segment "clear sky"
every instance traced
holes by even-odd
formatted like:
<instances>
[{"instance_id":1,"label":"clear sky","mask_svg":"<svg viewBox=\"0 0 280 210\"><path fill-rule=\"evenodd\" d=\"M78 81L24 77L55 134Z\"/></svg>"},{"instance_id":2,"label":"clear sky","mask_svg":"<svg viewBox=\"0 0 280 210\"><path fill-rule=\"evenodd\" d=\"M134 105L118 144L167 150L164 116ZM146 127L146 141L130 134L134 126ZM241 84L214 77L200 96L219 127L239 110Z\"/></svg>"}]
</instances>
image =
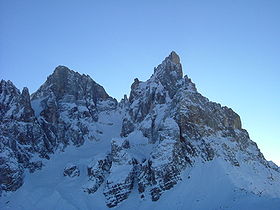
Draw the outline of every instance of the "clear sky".
<instances>
[{"instance_id":1,"label":"clear sky","mask_svg":"<svg viewBox=\"0 0 280 210\"><path fill-rule=\"evenodd\" d=\"M280 0L274 0L143 0L139 1L125 0L105 0L101 1L69 0L32 0L0 0L0 78L13 81L16 86L21 89L26 85L32 93L42 84L57 65L65 65L78 72L88 74L97 82L104 86L108 93L115 98L119 99L130 91L130 86L136 76L142 81L148 79L153 72L153 67L157 66L173 49L180 55L184 71L196 84L199 91L211 100L233 108L241 117L243 123L243 127L249 131L251 139L255 140L266 158L275 162L280 165L280 17Z\"/></svg>"}]
</instances>

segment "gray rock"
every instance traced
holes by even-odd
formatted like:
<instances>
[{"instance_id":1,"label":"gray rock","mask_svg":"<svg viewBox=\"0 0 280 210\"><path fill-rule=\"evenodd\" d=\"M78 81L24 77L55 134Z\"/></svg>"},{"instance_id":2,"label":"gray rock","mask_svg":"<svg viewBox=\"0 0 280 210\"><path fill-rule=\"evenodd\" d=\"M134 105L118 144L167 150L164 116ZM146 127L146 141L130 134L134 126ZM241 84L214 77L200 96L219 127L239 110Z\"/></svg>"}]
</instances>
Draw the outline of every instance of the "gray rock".
<instances>
[{"instance_id":1,"label":"gray rock","mask_svg":"<svg viewBox=\"0 0 280 210\"><path fill-rule=\"evenodd\" d=\"M18 189L18 188L22 186L24 177L24 169L21 164L19 164L17 159L15 155L11 149L7 147L4 147L0 142L0 150L1 154L0 159L0 192L5 191L14 191Z\"/></svg>"},{"instance_id":2,"label":"gray rock","mask_svg":"<svg viewBox=\"0 0 280 210\"><path fill-rule=\"evenodd\" d=\"M130 148L129 142L127 140L119 139L113 139L111 145L112 165L110 170L110 174L106 181L105 187L103 192L105 196L107 206L111 208L116 206L124 200L127 199L133 187L135 176L135 165L137 163L130 155L127 150Z\"/></svg>"},{"instance_id":3,"label":"gray rock","mask_svg":"<svg viewBox=\"0 0 280 210\"><path fill-rule=\"evenodd\" d=\"M7 191L13 191L22 186L24 174L24 168L25 168L32 172L42 167L42 161L31 161L32 157L36 154L42 157L47 157L47 155L50 151L48 147L48 139L44 134L43 130L35 117L34 112L31 106L29 93L27 88L23 89L22 93L9 81L2 80L0 84L0 105L1 109L0 122L0 140L1 154L4 155L1 159L1 164L2 190Z\"/></svg>"},{"instance_id":4,"label":"gray rock","mask_svg":"<svg viewBox=\"0 0 280 210\"><path fill-rule=\"evenodd\" d=\"M77 166L73 164L68 164L64 169L63 175L66 176L71 177L69 178L73 178L79 176L80 176L80 171L78 167L79 166Z\"/></svg>"},{"instance_id":5,"label":"gray rock","mask_svg":"<svg viewBox=\"0 0 280 210\"><path fill-rule=\"evenodd\" d=\"M89 180L87 184L84 188L84 191L88 192L89 194L91 193L95 193L103 183L108 175L110 171L112 164L111 156L107 155L105 158L101 158L93 160L88 166L87 169L87 174L89 178Z\"/></svg>"},{"instance_id":6,"label":"gray rock","mask_svg":"<svg viewBox=\"0 0 280 210\"><path fill-rule=\"evenodd\" d=\"M58 66L55 70L53 74L49 76L47 80L32 96L32 102L34 109L40 109L40 113L37 112L39 121L43 128L46 134L51 140L51 144L54 149L58 148L64 148L71 142L78 146L82 145L85 140L95 140L96 136L90 132L90 124L94 124L98 119L98 113L102 111L107 111L116 109L117 105L117 101L109 96L105 91L104 88L91 79L88 75L82 75L69 69L64 66Z\"/></svg>"}]
</instances>

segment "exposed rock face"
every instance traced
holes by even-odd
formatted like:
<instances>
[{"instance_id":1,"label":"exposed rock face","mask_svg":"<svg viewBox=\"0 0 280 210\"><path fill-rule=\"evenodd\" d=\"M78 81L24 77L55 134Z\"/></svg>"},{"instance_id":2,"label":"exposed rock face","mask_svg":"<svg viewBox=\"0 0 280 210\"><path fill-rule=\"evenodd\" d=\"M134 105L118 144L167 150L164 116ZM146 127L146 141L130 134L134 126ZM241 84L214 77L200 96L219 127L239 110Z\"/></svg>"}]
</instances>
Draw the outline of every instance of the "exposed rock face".
<instances>
[{"instance_id":1,"label":"exposed rock face","mask_svg":"<svg viewBox=\"0 0 280 210\"><path fill-rule=\"evenodd\" d=\"M30 100L29 92L27 88L23 89L22 93L15 87L11 81L7 81L1 80L0 92L1 96L1 121L8 120L14 120L26 122L33 122L35 118L34 117L34 113L31 107Z\"/></svg>"},{"instance_id":2,"label":"exposed rock face","mask_svg":"<svg viewBox=\"0 0 280 210\"><path fill-rule=\"evenodd\" d=\"M0 178L1 190L7 191L11 190L14 191L23 184L23 168L27 168L30 172L34 172L36 169L40 169L42 165L41 161L32 161L32 157L36 154L42 157L48 157L47 154L49 151L47 146L48 140L35 117L33 109L31 107L29 94L27 88L23 89L22 93L9 81L2 80L0 86L0 105L1 109L0 122L0 147L1 153L0 162L1 180Z\"/></svg>"},{"instance_id":3,"label":"exposed rock face","mask_svg":"<svg viewBox=\"0 0 280 210\"><path fill-rule=\"evenodd\" d=\"M95 193L101 185L105 180L106 176L109 174L112 163L111 156L108 155L104 158L99 158L92 161L90 165L88 165L87 172L88 178L89 176L89 181L87 185L86 187L85 185L85 191L89 193Z\"/></svg>"},{"instance_id":4,"label":"exposed rock face","mask_svg":"<svg viewBox=\"0 0 280 210\"><path fill-rule=\"evenodd\" d=\"M179 56L173 51L156 69L155 67L153 78L154 76L154 79L159 81L168 92L171 99L172 98L173 98L179 87L179 85L178 80L182 79L183 76L182 67Z\"/></svg>"},{"instance_id":5,"label":"exposed rock face","mask_svg":"<svg viewBox=\"0 0 280 210\"><path fill-rule=\"evenodd\" d=\"M151 153L150 157L142 166L140 173L138 187L139 192L143 194L147 187L150 188L150 192L152 200L157 201L164 190L168 190L174 186L181 179L180 176L181 171L186 167L191 165L192 163L191 159L194 155L192 150L189 152L187 148L188 145L180 141L179 128L175 121L169 118L164 121L162 131L160 131L160 141L157 146L155 150Z\"/></svg>"},{"instance_id":6,"label":"exposed rock face","mask_svg":"<svg viewBox=\"0 0 280 210\"><path fill-rule=\"evenodd\" d=\"M88 102L92 101L96 104L100 100L105 100L111 98L105 91L104 88L95 82L87 75L81 75L77 72L71 70L64 66L58 66L55 70L52 75L50 75L45 83L33 94L32 99L40 98L45 96L49 96L50 92L54 93L57 100L68 98L70 96L74 97L67 100L74 100L72 101L81 100L88 100Z\"/></svg>"},{"instance_id":7,"label":"exposed rock face","mask_svg":"<svg viewBox=\"0 0 280 210\"><path fill-rule=\"evenodd\" d=\"M2 190L7 191L14 191L18 189L23 183L24 173L23 167L19 164L17 159L11 149L7 147L3 147L3 145L1 145L0 152L1 152L0 163L0 182L1 186L0 191L0 196L2 191Z\"/></svg>"},{"instance_id":8,"label":"exposed rock face","mask_svg":"<svg viewBox=\"0 0 280 210\"><path fill-rule=\"evenodd\" d=\"M119 103L105 92L104 88L99 85L88 76L79 74L63 66L57 67L54 72L40 88L30 97L26 88L21 92L10 82L1 81L0 92L0 141L0 182L2 191L13 191L19 188L24 180L24 172L27 168L31 172L42 167L42 161L33 161L34 157L48 158L49 154L62 150L70 144L80 147L86 141L98 140L102 132L98 129L104 125L102 119L105 113L118 113L118 117L122 122L112 140L107 138L105 142L111 141L111 146L93 158L90 163L86 163L86 171L73 164L68 165L61 171L64 175L72 178L84 173L88 175L88 182L82 187L84 191L94 196L100 191L104 194L107 207L115 207L128 198L132 190L138 190L140 198L150 199L157 202L163 193L176 185L182 178L182 173L195 167L199 163L220 159L231 167L238 168L244 166L258 165L266 171L272 177L279 177L279 167L272 163L266 161L256 144L249 137L247 131L242 128L240 117L231 109L210 101L198 92L193 82L187 76L183 76L182 67L179 57L174 51L154 70L154 74L145 82L134 79L129 97L125 96ZM276 179L271 178L267 184L272 185ZM247 191L257 192L257 188L251 189Z\"/></svg>"},{"instance_id":9,"label":"exposed rock face","mask_svg":"<svg viewBox=\"0 0 280 210\"><path fill-rule=\"evenodd\" d=\"M48 77L47 81L32 95L31 103L38 119L44 130L46 130L51 140L51 145L52 149L59 147L63 148L69 144L72 143L78 146L82 145L85 140L92 140L96 139L96 133L91 131L95 129L90 125L98 120L98 112L106 110L111 110L115 109L117 105L117 101L109 96L105 91L103 87L99 85L88 76L77 73L63 66L58 66L52 75Z\"/></svg>"},{"instance_id":10,"label":"exposed rock face","mask_svg":"<svg viewBox=\"0 0 280 210\"><path fill-rule=\"evenodd\" d=\"M130 147L128 140L118 139L113 139L111 146L112 164L109 177L107 179L106 184L104 190L104 194L107 200L107 207L113 207L124 200L127 199L133 187L134 179L134 164L136 164L135 160L133 159L127 151Z\"/></svg>"},{"instance_id":11,"label":"exposed rock face","mask_svg":"<svg viewBox=\"0 0 280 210\"><path fill-rule=\"evenodd\" d=\"M78 166L71 164L67 165L64 169L64 171L63 175L66 176L67 176L71 178L75 177L80 176L80 171L78 167Z\"/></svg>"}]
</instances>

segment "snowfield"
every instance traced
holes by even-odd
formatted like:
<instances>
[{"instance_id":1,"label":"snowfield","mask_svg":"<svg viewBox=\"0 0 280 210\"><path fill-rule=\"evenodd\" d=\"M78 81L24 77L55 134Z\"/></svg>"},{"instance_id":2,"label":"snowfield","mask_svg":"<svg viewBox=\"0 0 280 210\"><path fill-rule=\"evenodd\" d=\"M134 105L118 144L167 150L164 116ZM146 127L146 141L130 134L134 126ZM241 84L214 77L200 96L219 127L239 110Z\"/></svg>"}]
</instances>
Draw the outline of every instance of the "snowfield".
<instances>
[{"instance_id":1,"label":"snowfield","mask_svg":"<svg viewBox=\"0 0 280 210\"><path fill-rule=\"evenodd\" d=\"M40 171L26 175L24 184L20 189L13 193L7 193L1 198L0 205L0 209L7 210L47 210L51 209L56 210L76 210L80 209L87 210L95 210L109 209L106 205L105 199L102 190L98 190L95 194L88 194L83 191L83 186L88 183L88 178L86 174L87 168L87 164L101 153L105 154L109 144L105 141L89 142L78 148L74 146L70 146L63 152L52 156L50 161L45 161L45 167ZM209 210L223 209L232 210L246 210L250 209L259 210L280 210L280 203L279 190L276 197L270 196L257 195L243 190L239 187L245 184L243 179L235 178L241 173L248 174L247 167L236 170L232 169L230 170L223 160L217 159L210 162L200 163L191 169L183 172L182 179L174 188L164 193L158 201L153 202L149 199L140 199L137 190L133 191L127 200L113 209L137 209L141 210L150 209L160 210L165 209L175 209L182 210L186 209ZM63 169L69 163L77 165L81 172L80 177L71 178L63 176ZM250 173L247 180L253 179ZM260 186L251 186L255 188ZM268 193L273 194L273 192Z\"/></svg>"}]
</instances>

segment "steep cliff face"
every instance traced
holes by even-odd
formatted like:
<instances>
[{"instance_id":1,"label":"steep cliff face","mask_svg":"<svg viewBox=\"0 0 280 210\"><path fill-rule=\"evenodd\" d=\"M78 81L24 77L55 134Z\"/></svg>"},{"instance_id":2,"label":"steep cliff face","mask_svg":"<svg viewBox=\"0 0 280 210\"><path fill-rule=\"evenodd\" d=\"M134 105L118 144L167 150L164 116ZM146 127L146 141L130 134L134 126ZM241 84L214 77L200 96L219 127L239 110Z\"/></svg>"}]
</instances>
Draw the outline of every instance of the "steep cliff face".
<instances>
[{"instance_id":1,"label":"steep cliff face","mask_svg":"<svg viewBox=\"0 0 280 210\"><path fill-rule=\"evenodd\" d=\"M50 152L47 147L48 140L35 117L34 112L31 106L29 93L27 88L24 88L22 92L21 92L9 81L2 80L0 86L0 105L1 109L0 124L0 149L1 153L0 160L0 178L1 190L9 191L13 191L19 188L23 184L24 168L28 168L30 172L34 172L37 169L41 168L42 164L40 160L32 160L33 156L47 157L47 153Z\"/></svg>"},{"instance_id":2,"label":"steep cliff face","mask_svg":"<svg viewBox=\"0 0 280 210\"><path fill-rule=\"evenodd\" d=\"M105 92L104 88L95 82L88 76L77 73L63 66L58 66L55 70L53 74L49 76L47 80L31 97L31 103L38 120L51 140L51 146L53 150L57 147L63 148L71 143L78 146L82 145L85 140L92 140L96 139L96 131L93 126L98 119L98 113L105 110L114 110L117 106L117 101L111 97Z\"/></svg>"},{"instance_id":3,"label":"steep cliff face","mask_svg":"<svg viewBox=\"0 0 280 210\"><path fill-rule=\"evenodd\" d=\"M58 155L58 151L64 151L67 157L67 147L77 147L75 159L68 158L57 167L58 172L56 180L61 180L66 183L69 178L74 191L78 188L93 199L103 197L108 208L115 207L125 203L129 198L131 194L142 202L152 201L162 202L160 198L171 189L183 183L192 183L191 176L202 168L212 164L221 172L218 176L228 176L228 185L233 186L233 194L240 190L254 195L280 198L280 169L274 164L266 161L256 144L251 140L247 131L242 128L240 117L231 109L210 101L199 93L194 84L188 76L183 76L182 67L179 56L174 52L170 53L159 66L155 68L152 76L146 81L134 80L129 97L125 96L119 103L105 92L104 88L96 83L88 76L79 74L63 66L57 67L54 72L40 88L30 98L27 88L21 92L15 88L11 82L2 81L0 89L1 123L1 155L0 159L1 187L2 191L12 191L18 189L24 181L24 174L27 168L32 172L36 169L52 170L50 166L42 167L42 162L42 158L48 158L51 153ZM216 179L215 171L209 177L209 182ZM93 142L93 146L89 147L87 142ZM54 184L54 192L59 190ZM69 184L64 186L68 189Z\"/></svg>"}]
</instances>

